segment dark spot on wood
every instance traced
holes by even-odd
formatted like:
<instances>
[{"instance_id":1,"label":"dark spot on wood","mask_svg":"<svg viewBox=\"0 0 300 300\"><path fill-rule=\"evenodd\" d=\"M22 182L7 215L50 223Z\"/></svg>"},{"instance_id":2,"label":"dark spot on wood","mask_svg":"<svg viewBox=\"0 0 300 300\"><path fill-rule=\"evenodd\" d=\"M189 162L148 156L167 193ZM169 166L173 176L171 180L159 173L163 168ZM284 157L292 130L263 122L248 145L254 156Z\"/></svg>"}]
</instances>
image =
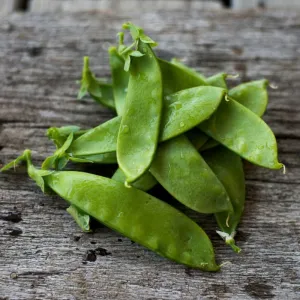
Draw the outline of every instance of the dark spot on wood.
<instances>
[{"instance_id":1,"label":"dark spot on wood","mask_svg":"<svg viewBox=\"0 0 300 300\"><path fill-rule=\"evenodd\" d=\"M140 255L137 255L136 258L140 258Z\"/></svg>"},{"instance_id":2,"label":"dark spot on wood","mask_svg":"<svg viewBox=\"0 0 300 300\"><path fill-rule=\"evenodd\" d=\"M9 297L0 297L0 300L9 300Z\"/></svg>"},{"instance_id":3,"label":"dark spot on wood","mask_svg":"<svg viewBox=\"0 0 300 300\"><path fill-rule=\"evenodd\" d=\"M42 250L38 250L34 253L37 254L42 253Z\"/></svg>"},{"instance_id":4,"label":"dark spot on wood","mask_svg":"<svg viewBox=\"0 0 300 300\"><path fill-rule=\"evenodd\" d=\"M234 67L236 71L242 72L246 72L247 68L246 64L244 63L236 63Z\"/></svg>"},{"instance_id":5,"label":"dark spot on wood","mask_svg":"<svg viewBox=\"0 0 300 300\"><path fill-rule=\"evenodd\" d=\"M6 216L0 216L0 220L9 221L9 222L18 223L22 221L21 214L22 213L10 213Z\"/></svg>"},{"instance_id":6,"label":"dark spot on wood","mask_svg":"<svg viewBox=\"0 0 300 300\"><path fill-rule=\"evenodd\" d=\"M82 264L87 264L87 261L82 261Z\"/></svg>"},{"instance_id":7,"label":"dark spot on wood","mask_svg":"<svg viewBox=\"0 0 300 300\"><path fill-rule=\"evenodd\" d=\"M272 286L265 283L264 284L265 280L261 279L257 279L253 280L251 279L247 281L250 282L246 285L245 285L244 289L247 294L255 298L260 299L270 299L274 297L274 295L272 292L273 288Z\"/></svg>"},{"instance_id":8,"label":"dark spot on wood","mask_svg":"<svg viewBox=\"0 0 300 300\"><path fill-rule=\"evenodd\" d=\"M87 252L85 253L83 261L88 261L92 262L96 261L97 258L96 253L94 250L87 250L89 251L85 251Z\"/></svg>"},{"instance_id":9,"label":"dark spot on wood","mask_svg":"<svg viewBox=\"0 0 300 300\"><path fill-rule=\"evenodd\" d=\"M231 291L230 290L227 285L223 284L211 284L210 288L207 290L213 292L216 297L217 295L218 299L220 299L224 298L225 295L223 294L227 294Z\"/></svg>"},{"instance_id":10,"label":"dark spot on wood","mask_svg":"<svg viewBox=\"0 0 300 300\"><path fill-rule=\"evenodd\" d=\"M131 244L135 244L135 242L131 240Z\"/></svg>"},{"instance_id":11,"label":"dark spot on wood","mask_svg":"<svg viewBox=\"0 0 300 300\"><path fill-rule=\"evenodd\" d=\"M3 146L0 146L0 152L3 148Z\"/></svg>"},{"instance_id":12,"label":"dark spot on wood","mask_svg":"<svg viewBox=\"0 0 300 300\"><path fill-rule=\"evenodd\" d=\"M187 267L186 269L185 267L185 275L186 273L189 277L193 277L193 275L191 271L192 271L192 269Z\"/></svg>"},{"instance_id":13,"label":"dark spot on wood","mask_svg":"<svg viewBox=\"0 0 300 300\"><path fill-rule=\"evenodd\" d=\"M33 47L29 47L27 50L28 54L32 57L35 57L41 55L43 48L41 47L35 46L31 46Z\"/></svg>"},{"instance_id":14,"label":"dark spot on wood","mask_svg":"<svg viewBox=\"0 0 300 300\"><path fill-rule=\"evenodd\" d=\"M118 238L118 242L122 242L123 240L120 238Z\"/></svg>"},{"instance_id":15,"label":"dark spot on wood","mask_svg":"<svg viewBox=\"0 0 300 300\"><path fill-rule=\"evenodd\" d=\"M17 236L21 234L22 234L22 230L18 228L16 229L14 229L9 232L9 235L13 236Z\"/></svg>"},{"instance_id":16,"label":"dark spot on wood","mask_svg":"<svg viewBox=\"0 0 300 300\"><path fill-rule=\"evenodd\" d=\"M78 242L80 240L81 236L74 236L74 241Z\"/></svg>"},{"instance_id":17,"label":"dark spot on wood","mask_svg":"<svg viewBox=\"0 0 300 300\"><path fill-rule=\"evenodd\" d=\"M96 244L98 242L94 241L90 241L91 244Z\"/></svg>"},{"instance_id":18,"label":"dark spot on wood","mask_svg":"<svg viewBox=\"0 0 300 300\"><path fill-rule=\"evenodd\" d=\"M239 230L237 230L235 238L235 239L238 243L239 241L241 242L245 242L248 240L249 236L251 235L243 231Z\"/></svg>"},{"instance_id":19,"label":"dark spot on wood","mask_svg":"<svg viewBox=\"0 0 300 300\"><path fill-rule=\"evenodd\" d=\"M241 55L242 55L244 51L242 47L236 46L234 46L231 48L233 53L240 56Z\"/></svg>"},{"instance_id":20,"label":"dark spot on wood","mask_svg":"<svg viewBox=\"0 0 300 300\"><path fill-rule=\"evenodd\" d=\"M45 205L43 204L45 203L41 202L38 204L43 207Z\"/></svg>"},{"instance_id":21,"label":"dark spot on wood","mask_svg":"<svg viewBox=\"0 0 300 300\"><path fill-rule=\"evenodd\" d=\"M98 255L103 256L111 255L111 253L109 252L104 248L99 247L95 249L95 253Z\"/></svg>"}]
</instances>

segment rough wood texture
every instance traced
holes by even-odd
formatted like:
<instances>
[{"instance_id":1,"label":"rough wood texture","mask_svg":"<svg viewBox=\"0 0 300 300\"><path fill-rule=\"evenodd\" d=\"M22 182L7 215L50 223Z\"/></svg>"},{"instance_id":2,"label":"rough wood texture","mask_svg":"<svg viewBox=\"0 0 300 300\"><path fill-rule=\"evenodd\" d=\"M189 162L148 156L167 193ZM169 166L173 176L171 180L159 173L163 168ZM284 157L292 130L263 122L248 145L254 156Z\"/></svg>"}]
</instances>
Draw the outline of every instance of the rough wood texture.
<instances>
[{"instance_id":1,"label":"rough wood texture","mask_svg":"<svg viewBox=\"0 0 300 300\"><path fill-rule=\"evenodd\" d=\"M240 74L241 81L266 77L279 86L278 90L270 90L270 104L265 118L278 136L280 159L286 164L287 174L283 175L281 171L270 171L246 164L247 192L245 214L237 236L237 243L244 251L239 255L234 254L215 234L216 225L212 217L186 212L201 224L211 237L216 250L217 260L221 263L228 262L219 274L206 273L196 270L191 270L162 258L104 227L98 226L95 233L83 234L65 211L66 203L60 198L43 195L34 183L21 170L14 174L0 174L0 299L199 299L299 299L300 287L300 251L299 247L300 225L300 128L299 90L300 86L300 18L299 14L269 13L235 14L226 12L193 14L160 12L134 16L132 20L144 26L148 34L160 43L157 53L168 59L175 56L185 58L186 62L208 75L221 71ZM56 125L78 124L84 127L94 126L111 116L108 111L89 101L79 102L74 99L77 89L75 80L79 78L83 55L90 55L93 68L100 77L110 76L106 50L126 18L103 13L99 14L52 15L13 15L0 21L0 159L2 163L10 161L25 148L32 148L34 160L37 164L54 149L44 135L46 127ZM100 172L95 166L88 170Z\"/></svg>"},{"instance_id":2,"label":"rough wood texture","mask_svg":"<svg viewBox=\"0 0 300 300\"><path fill-rule=\"evenodd\" d=\"M34 12L55 12L59 11L70 12L79 12L93 10L111 10L111 11L124 13L125 12L130 14L135 11L138 6L139 11L148 11L171 10L187 11L197 9L219 9L223 6L219 0L84 0L86 1L78 0L31 0L30 10Z\"/></svg>"}]
</instances>

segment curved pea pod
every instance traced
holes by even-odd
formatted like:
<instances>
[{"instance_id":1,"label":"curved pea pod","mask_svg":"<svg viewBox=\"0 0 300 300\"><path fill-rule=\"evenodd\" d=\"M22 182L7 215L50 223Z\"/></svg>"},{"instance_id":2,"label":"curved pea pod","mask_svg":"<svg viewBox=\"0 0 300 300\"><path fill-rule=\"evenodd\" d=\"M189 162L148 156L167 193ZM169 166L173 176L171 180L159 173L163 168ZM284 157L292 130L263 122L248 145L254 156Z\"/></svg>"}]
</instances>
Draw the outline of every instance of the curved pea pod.
<instances>
[{"instance_id":1,"label":"curved pea pod","mask_svg":"<svg viewBox=\"0 0 300 300\"><path fill-rule=\"evenodd\" d=\"M264 114L268 103L268 94L267 90L268 82L267 80L257 80L259 81L254 81L246 83L241 84L237 86L229 91L229 95L236 101L240 103L249 109L260 117ZM201 147L201 151L207 150L213 148L220 144L216 141L211 139Z\"/></svg>"},{"instance_id":2,"label":"curved pea pod","mask_svg":"<svg viewBox=\"0 0 300 300\"><path fill-rule=\"evenodd\" d=\"M227 86L226 79L228 75L225 73L219 73L207 78L206 80L209 85L218 87L223 88L227 90Z\"/></svg>"},{"instance_id":3,"label":"curved pea pod","mask_svg":"<svg viewBox=\"0 0 300 300\"><path fill-rule=\"evenodd\" d=\"M201 213L212 213L224 211L231 211L232 207L228 196L224 187L194 147L183 134L182 135L161 144L160 144L155 158L151 166L150 171L159 183L176 199L188 207Z\"/></svg>"},{"instance_id":4,"label":"curved pea pod","mask_svg":"<svg viewBox=\"0 0 300 300\"><path fill-rule=\"evenodd\" d=\"M22 156L1 170L2 171L14 166L16 162L27 161L29 176L36 181L43 191L45 187L49 188L68 202L105 225L119 232L134 241L159 254L177 262L194 268L198 268L205 271L218 271L220 267L216 263L212 245L206 233L193 221L182 213L166 203L144 192L134 188L126 188L123 184L111 179L82 172L68 171L49 171L39 170L33 167L30 158L30 153L27 149Z\"/></svg>"},{"instance_id":5,"label":"curved pea pod","mask_svg":"<svg viewBox=\"0 0 300 300\"><path fill-rule=\"evenodd\" d=\"M161 133L160 140L165 141L187 131L195 126L195 124L200 123L209 118L217 109L225 95L226 91L217 87L205 86L198 87L187 89L165 97L165 104L169 109L164 110L161 127L162 128Z\"/></svg>"},{"instance_id":6,"label":"curved pea pod","mask_svg":"<svg viewBox=\"0 0 300 300\"><path fill-rule=\"evenodd\" d=\"M118 115L122 115L124 110L126 96L127 92L127 88L129 79L129 75L128 72L124 71L124 59L119 55L117 50L116 47L111 47L109 50L109 60L111 69L113 94L115 103L116 110Z\"/></svg>"},{"instance_id":7,"label":"curved pea pod","mask_svg":"<svg viewBox=\"0 0 300 300\"><path fill-rule=\"evenodd\" d=\"M154 157L158 142L161 119L162 111L162 77L159 65L155 55L150 45L142 41L139 32L140 29L129 23L122 26L131 30L133 38L137 43L137 51L143 56L137 57L132 57L130 61L130 72L127 95L123 114L117 140L117 157L119 166L125 174L127 183L132 183L141 177L149 168ZM133 30L137 31L137 36L132 33Z\"/></svg>"},{"instance_id":8,"label":"curved pea pod","mask_svg":"<svg viewBox=\"0 0 300 300\"><path fill-rule=\"evenodd\" d=\"M238 102L246 107L250 110L257 115L261 117L264 113L266 109L268 102L268 93L267 91L268 81L264 79L263 80L251 81L252 82L243 83L229 90L228 95Z\"/></svg>"},{"instance_id":9,"label":"curved pea pod","mask_svg":"<svg viewBox=\"0 0 300 300\"><path fill-rule=\"evenodd\" d=\"M172 61L172 63L166 61L159 58L159 62L162 74L163 80L163 85L164 95L169 95L182 90L203 85L207 85L205 78L193 70L178 62Z\"/></svg>"},{"instance_id":10,"label":"curved pea pod","mask_svg":"<svg viewBox=\"0 0 300 300\"><path fill-rule=\"evenodd\" d=\"M205 133L226 147L239 155L245 159L257 165L272 169L279 169L284 166L278 162L277 145L275 137L272 131L264 121L248 109L234 100L229 101L223 101L216 112L212 115L210 119L200 124L199 128Z\"/></svg>"},{"instance_id":11,"label":"curved pea pod","mask_svg":"<svg viewBox=\"0 0 300 300\"><path fill-rule=\"evenodd\" d=\"M77 138L70 146L69 151L74 156L84 156L104 153L116 151L117 145L117 138L122 118L120 116L112 119L96 127L89 130L84 134Z\"/></svg>"},{"instance_id":12,"label":"curved pea pod","mask_svg":"<svg viewBox=\"0 0 300 300\"><path fill-rule=\"evenodd\" d=\"M112 86L97 79L94 74L90 71L89 64L89 57L84 57L84 64L82 72L82 78L80 82L81 84L80 90L78 94L78 99L80 99L84 97L88 92L92 98L97 102L109 108L114 110L115 108Z\"/></svg>"},{"instance_id":13,"label":"curved pea pod","mask_svg":"<svg viewBox=\"0 0 300 300\"><path fill-rule=\"evenodd\" d=\"M224 186L230 198L233 208L233 212L229 213L224 212L216 213L215 218L221 230L222 231L217 231L226 242L226 244L230 245L235 252L240 252L240 248L235 245L234 236L244 210L245 194L245 181L242 161L240 157L231 151L222 146L218 146L210 151L207 151L202 154L204 159L209 166Z\"/></svg>"},{"instance_id":14,"label":"curved pea pod","mask_svg":"<svg viewBox=\"0 0 300 300\"><path fill-rule=\"evenodd\" d=\"M147 191L154 187L157 183L157 181L151 173L147 171L147 172L136 181L132 184L132 187L145 191ZM123 171L119 168L118 168L112 177L112 179L122 183L125 183L126 179L126 177Z\"/></svg>"}]
</instances>

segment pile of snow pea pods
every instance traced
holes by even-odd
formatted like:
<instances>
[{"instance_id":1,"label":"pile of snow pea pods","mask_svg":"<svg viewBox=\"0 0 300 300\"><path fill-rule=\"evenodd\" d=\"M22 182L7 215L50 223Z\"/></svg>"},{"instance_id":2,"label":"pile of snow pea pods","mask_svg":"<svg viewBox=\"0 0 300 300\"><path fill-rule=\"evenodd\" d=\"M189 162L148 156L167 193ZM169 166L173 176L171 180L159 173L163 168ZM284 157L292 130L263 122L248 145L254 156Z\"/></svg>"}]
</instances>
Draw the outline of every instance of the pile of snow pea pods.
<instances>
[{"instance_id":1,"label":"pile of snow pea pods","mask_svg":"<svg viewBox=\"0 0 300 300\"><path fill-rule=\"evenodd\" d=\"M33 167L30 150L25 150L22 155L2 168L3 172L23 161L27 163L28 174L44 192L51 191L65 199L70 205L67 210L84 232L90 231L90 221L91 217L161 255L185 265L207 271L217 271L220 267L215 260L214 249L208 236L193 220L169 204L151 195L151 189L159 184L175 199L196 212L214 215L219 228L217 232L236 253L240 251L234 240L235 232L243 214L245 198L245 183L243 167L243 159L259 166L271 169L285 168L277 159L277 144L273 132L261 118L265 111L268 100L268 80L259 80L241 84L231 89L226 88L227 73L220 73L208 78L174 59L169 62L157 57L153 49L157 45L140 27L128 22L123 25L123 31L118 34L119 46L109 48L109 61L112 77L110 83L97 79L90 69L88 56L84 60L79 98L88 95L98 103L114 111L116 116L94 128L84 130L75 125L48 128L47 135L56 145L56 151L42 163L41 168ZM116 172L109 178L84 172L64 170L68 162L80 163L111 164ZM124 42L124 36L128 31L133 41L128 46Z\"/></svg>"}]
</instances>

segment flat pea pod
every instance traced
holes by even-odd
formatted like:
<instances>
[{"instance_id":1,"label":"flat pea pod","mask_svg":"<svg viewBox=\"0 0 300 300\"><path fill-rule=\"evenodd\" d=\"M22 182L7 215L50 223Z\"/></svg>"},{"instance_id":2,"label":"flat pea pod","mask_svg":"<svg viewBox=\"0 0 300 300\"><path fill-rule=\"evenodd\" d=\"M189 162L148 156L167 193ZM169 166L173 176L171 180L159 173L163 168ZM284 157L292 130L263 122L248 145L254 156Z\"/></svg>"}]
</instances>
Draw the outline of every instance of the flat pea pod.
<instances>
[{"instance_id":1,"label":"flat pea pod","mask_svg":"<svg viewBox=\"0 0 300 300\"><path fill-rule=\"evenodd\" d=\"M71 171L49 171L39 170L33 167L30 157L30 151L26 150L20 158L4 167L1 171L3 171L23 160L27 161L28 171L29 176L36 181L43 191L46 186L68 202L87 214L93 217L102 223L126 236L132 240L159 254L177 262L195 268L207 271L218 271L220 267L216 263L212 244L204 231L193 221L182 213L166 203L144 192L134 188L127 189L122 183L104 177L81 172Z\"/></svg>"},{"instance_id":2,"label":"flat pea pod","mask_svg":"<svg viewBox=\"0 0 300 300\"><path fill-rule=\"evenodd\" d=\"M170 63L160 59L160 63L162 70L164 85L164 92L166 95L171 94L178 91L193 87L205 85L209 85L205 77L200 73L180 62L180 60L173 58Z\"/></svg>"},{"instance_id":3,"label":"flat pea pod","mask_svg":"<svg viewBox=\"0 0 300 300\"><path fill-rule=\"evenodd\" d=\"M260 117L264 114L268 103L268 95L267 91L268 81L266 80L257 80L259 81L254 81L241 84L235 87L229 91L229 95L236 101L240 103L249 109ZM200 150L203 151L213 148L220 144L212 138L206 142Z\"/></svg>"},{"instance_id":4,"label":"flat pea pod","mask_svg":"<svg viewBox=\"0 0 300 300\"><path fill-rule=\"evenodd\" d=\"M201 86L195 88L183 90L172 95L167 96L166 104L162 115L160 141L165 141L183 133L191 129L206 119L215 112L218 106L224 97L225 91L221 88L206 86ZM94 128L89 130L81 136L75 139L68 150L74 156L97 154L116 151L117 145L117 133L119 130L121 121L121 117L117 117Z\"/></svg>"},{"instance_id":5,"label":"flat pea pod","mask_svg":"<svg viewBox=\"0 0 300 300\"><path fill-rule=\"evenodd\" d=\"M224 187L194 147L184 135L182 135L161 144L158 149L154 160L151 166L150 171L159 183L176 199L188 207L200 213L214 213L224 211L231 211L232 207L228 196Z\"/></svg>"},{"instance_id":6,"label":"flat pea pod","mask_svg":"<svg viewBox=\"0 0 300 300\"><path fill-rule=\"evenodd\" d=\"M116 48L117 47L111 47L109 50L109 60L111 69L113 94L115 103L116 110L118 115L122 115L124 110L126 96L127 92L127 88L129 79L129 75L128 72L124 71L124 60L119 54Z\"/></svg>"},{"instance_id":7,"label":"flat pea pod","mask_svg":"<svg viewBox=\"0 0 300 300\"><path fill-rule=\"evenodd\" d=\"M154 187L157 183L157 181L152 174L148 171L136 181L131 186L140 190L147 191ZM112 179L117 181L120 182L125 183L126 179L126 177L123 171L119 168L118 168L112 177Z\"/></svg>"},{"instance_id":8,"label":"flat pea pod","mask_svg":"<svg viewBox=\"0 0 300 300\"><path fill-rule=\"evenodd\" d=\"M162 74L163 80L163 85L164 95L167 96L176 92L186 89L203 85L207 85L205 79L201 77L195 72L190 71L187 67L186 69L184 65L171 63L161 59L159 59L159 62Z\"/></svg>"},{"instance_id":9,"label":"flat pea pod","mask_svg":"<svg viewBox=\"0 0 300 300\"><path fill-rule=\"evenodd\" d=\"M221 231L217 231L226 242L227 244L231 246L234 251L240 252L240 248L235 245L234 237L236 229L239 223L244 210L245 194L245 181L242 161L240 157L236 154L222 146L219 146L214 149L207 151L202 154L205 161L216 175L225 188L230 198L233 208L233 212L228 213L224 212L216 213L215 218Z\"/></svg>"},{"instance_id":10,"label":"flat pea pod","mask_svg":"<svg viewBox=\"0 0 300 300\"><path fill-rule=\"evenodd\" d=\"M269 84L267 80L263 79L264 80L250 81L252 82L243 83L229 90L228 95L238 102L246 107L252 111L252 112L261 117L264 113L266 109L268 102L268 95L267 88L268 84Z\"/></svg>"},{"instance_id":11,"label":"flat pea pod","mask_svg":"<svg viewBox=\"0 0 300 300\"><path fill-rule=\"evenodd\" d=\"M217 109L225 95L226 91L223 89L207 86L202 86L183 90L165 97L165 101L164 104L171 109L164 110L163 115L161 129L162 127L160 140L165 141L172 137L174 137L194 127L194 124L200 123L211 116L212 113ZM181 120L179 123L172 120Z\"/></svg>"},{"instance_id":12,"label":"flat pea pod","mask_svg":"<svg viewBox=\"0 0 300 300\"><path fill-rule=\"evenodd\" d=\"M277 153L277 145L275 137L272 131L264 121L248 109L234 100L222 102L216 112L212 115L210 119L201 123L198 127L205 133L226 147L239 155L245 159L257 165L272 169L279 169L284 166L278 162Z\"/></svg>"},{"instance_id":13,"label":"flat pea pod","mask_svg":"<svg viewBox=\"0 0 300 300\"><path fill-rule=\"evenodd\" d=\"M121 168L126 176L128 184L134 182L144 174L150 166L155 154L158 142L162 111L162 99L163 95L162 84L162 77L159 65L155 55L150 46L140 40L138 42L138 51L142 53L143 57L133 57L131 60L128 88L125 105L117 140L117 157L120 169Z\"/></svg>"},{"instance_id":14,"label":"flat pea pod","mask_svg":"<svg viewBox=\"0 0 300 300\"><path fill-rule=\"evenodd\" d=\"M95 76L91 71L89 67L89 57L84 57L84 64L82 72L81 86L78 95L78 99L82 98L88 93L96 102L109 108L115 110L115 106L114 102L112 86L99 80Z\"/></svg>"}]
</instances>

